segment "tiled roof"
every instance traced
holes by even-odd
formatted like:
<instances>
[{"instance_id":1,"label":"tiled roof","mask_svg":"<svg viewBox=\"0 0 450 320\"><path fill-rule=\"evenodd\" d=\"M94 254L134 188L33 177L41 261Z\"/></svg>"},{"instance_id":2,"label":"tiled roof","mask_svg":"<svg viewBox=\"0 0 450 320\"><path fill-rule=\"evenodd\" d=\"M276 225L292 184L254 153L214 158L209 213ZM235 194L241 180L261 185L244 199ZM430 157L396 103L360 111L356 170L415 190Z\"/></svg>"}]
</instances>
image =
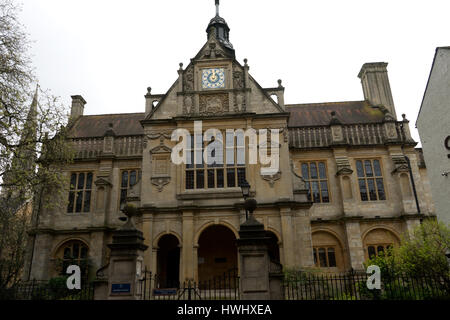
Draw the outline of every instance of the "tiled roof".
<instances>
[{"instance_id":1,"label":"tiled roof","mask_svg":"<svg viewBox=\"0 0 450 320\"><path fill-rule=\"evenodd\" d=\"M377 108L373 108L365 101L352 101L348 102L339 102L323 103L286 105L286 111L290 112L289 127L328 126L331 119L331 112L335 111L337 119L343 124L360 124L379 123L383 121L384 115L382 111ZM123 136L142 135L144 132L140 123L145 117L145 113L130 113L128 114L92 115L82 116L75 122L70 131L70 137L75 138L102 137L109 128L109 124L112 123L114 132L118 136Z\"/></svg>"},{"instance_id":2,"label":"tiled roof","mask_svg":"<svg viewBox=\"0 0 450 320\"><path fill-rule=\"evenodd\" d=\"M384 115L380 109L371 107L367 101L351 101L347 102L338 102L322 103L286 105L286 111L290 112L289 127L320 126L330 125L331 112L335 111L337 119L343 124L378 123L383 121Z\"/></svg>"},{"instance_id":3,"label":"tiled roof","mask_svg":"<svg viewBox=\"0 0 450 320\"><path fill-rule=\"evenodd\" d=\"M118 136L123 136L142 135L144 131L140 123L145 117L145 113L130 113L128 114L93 115L82 116L78 118L70 130L70 137L75 138L102 137L109 128L109 124L112 123L114 132Z\"/></svg>"}]
</instances>

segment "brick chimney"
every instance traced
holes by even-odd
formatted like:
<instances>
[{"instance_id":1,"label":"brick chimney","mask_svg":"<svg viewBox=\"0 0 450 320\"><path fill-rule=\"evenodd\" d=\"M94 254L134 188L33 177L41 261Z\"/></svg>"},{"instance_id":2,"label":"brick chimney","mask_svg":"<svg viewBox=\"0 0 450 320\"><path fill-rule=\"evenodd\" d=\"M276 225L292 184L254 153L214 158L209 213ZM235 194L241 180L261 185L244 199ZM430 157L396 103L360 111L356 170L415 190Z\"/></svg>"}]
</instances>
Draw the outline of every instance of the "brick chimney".
<instances>
[{"instance_id":1,"label":"brick chimney","mask_svg":"<svg viewBox=\"0 0 450 320\"><path fill-rule=\"evenodd\" d=\"M382 62L378 62L374 63L364 63L358 76L361 80L365 100L369 101L372 106L384 106L395 119L397 119L395 108L388 76L387 69L388 63Z\"/></svg>"},{"instance_id":2,"label":"brick chimney","mask_svg":"<svg viewBox=\"0 0 450 320\"><path fill-rule=\"evenodd\" d=\"M81 95L73 95L75 96L71 96L72 100L72 105L71 109L70 120L76 120L76 119L84 114L84 107L87 102L84 99Z\"/></svg>"}]
</instances>

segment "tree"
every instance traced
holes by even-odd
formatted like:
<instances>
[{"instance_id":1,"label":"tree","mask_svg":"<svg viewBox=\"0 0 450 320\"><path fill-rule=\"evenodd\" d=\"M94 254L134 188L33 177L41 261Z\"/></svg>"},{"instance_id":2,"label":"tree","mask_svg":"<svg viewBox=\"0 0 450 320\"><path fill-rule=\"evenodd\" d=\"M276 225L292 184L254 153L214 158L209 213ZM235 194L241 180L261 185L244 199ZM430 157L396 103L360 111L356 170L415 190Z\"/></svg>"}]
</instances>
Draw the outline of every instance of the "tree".
<instances>
[{"instance_id":1,"label":"tree","mask_svg":"<svg viewBox=\"0 0 450 320\"><path fill-rule=\"evenodd\" d=\"M0 0L0 233L0 288L13 284L19 280L24 261L26 244L26 233L31 217L31 211L35 212L33 224L38 224L38 214L43 205L51 206L56 193L63 192L65 183L60 174L61 167L71 162L73 157L73 150L67 139L67 112L55 97L39 88L32 67L28 51L30 44L23 27L18 20L19 7L10 0ZM44 195L53 195L44 199Z\"/></svg>"},{"instance_id":2,"label":"tree","mask_svg":"<svg viewBox=\"0 0 450 320\"><path fill-rule=\"evenodd\" d=\"M450 227L434 219L427 219L411 233L413 235L404 235L400 246L389 249L387 253L372 258L366 263L366 267L370 265L376 265L380 267L382 276L385 280L394 279L403 276L410 278L418 278L425 277L432 280L434 286L438 286L441 291L450 295L450 267L446 255L447 251L450 247Z\"/></svg>"}]
</instances>

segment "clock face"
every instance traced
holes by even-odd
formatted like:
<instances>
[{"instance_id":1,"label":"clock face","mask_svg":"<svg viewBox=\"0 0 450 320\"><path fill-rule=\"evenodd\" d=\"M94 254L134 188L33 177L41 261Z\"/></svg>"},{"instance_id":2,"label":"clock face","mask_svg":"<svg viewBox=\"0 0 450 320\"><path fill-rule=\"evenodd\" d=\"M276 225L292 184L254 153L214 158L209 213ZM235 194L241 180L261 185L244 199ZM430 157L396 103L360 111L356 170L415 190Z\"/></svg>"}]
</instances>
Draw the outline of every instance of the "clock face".
<instances>
[{"instance_id":1,"label":"clock face","mask_svg":"<svg viewBox=\"0 0 450 320\"><path fill-rule=\"evenodd\" d=\"M223 68L213 68L209 69L206 69L202 70L202 87L205 89L211 89L224 88L225 86L225 72Z\"/></svg>"}]
</instances>

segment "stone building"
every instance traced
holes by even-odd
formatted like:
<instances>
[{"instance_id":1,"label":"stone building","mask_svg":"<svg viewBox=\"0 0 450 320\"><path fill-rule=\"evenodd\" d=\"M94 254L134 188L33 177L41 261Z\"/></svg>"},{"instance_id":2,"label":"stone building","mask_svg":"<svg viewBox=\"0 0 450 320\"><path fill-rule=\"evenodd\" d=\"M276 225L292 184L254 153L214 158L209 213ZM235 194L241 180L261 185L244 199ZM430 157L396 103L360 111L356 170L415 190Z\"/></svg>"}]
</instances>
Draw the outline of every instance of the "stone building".
<instances>
[{"instance_id":1,"label":"stone building","mask_svg":"<svg viewBox=\"0 0 450 320\"><path fill-rule=\"evenodd\" d=\"M205 280L238 266L236 242L240 224L246 220L240 184L246 179L251 186L251 195L259 202L254 216L263 223L271 238L270 256L288 268L318 267L332 272L362 269L365 258L400 242L401 234L409 231L425 217L434 213L424 161L410 134L408 119L398 121L389 84L386 63L366 63L359 74L364 92L365 101L336 102L311 104L285 104L282 80L274 88L262 88L250 74L247 60L241 63L235 59L235 51L230 41L228 24L217 14L207 26L207 41L187 66L180 65L177 78L165 94L154 94L149 87L145 98L145 113L83 116L86 101L80 96L73 96L70 126L72 140L77 151L76 162L65 171L70 189L59 210L39 212L39 224L31 235L35 238L33 258L29 266L31 278L44 279L57 275L53 262L71 257L78 261L90 260L93 272L107 263L111 232L120 225L121 205L128 200L140 209L135 225L144 233L145 244L149 246L144 258L146 268L160 276L162 286L171 286L186 279ZM225 135L225 129L267 129L272 132L279 130L279 141L260 151L272 151L272 145L279 146L279 171L267 175L260 169L265 165L248 163L249 153L246 147L246 162L240 164L235 158L232 163L208 165L176 165L171 160L172 151L178 142L171 139L174 129L185 129L193 134L196 121L202 121L202 132L215 127ZM238 155L239 143L224 146L222 155ZM409 156L420 213L417 208L405 155Z\"/></svg>"}]
</instances>

